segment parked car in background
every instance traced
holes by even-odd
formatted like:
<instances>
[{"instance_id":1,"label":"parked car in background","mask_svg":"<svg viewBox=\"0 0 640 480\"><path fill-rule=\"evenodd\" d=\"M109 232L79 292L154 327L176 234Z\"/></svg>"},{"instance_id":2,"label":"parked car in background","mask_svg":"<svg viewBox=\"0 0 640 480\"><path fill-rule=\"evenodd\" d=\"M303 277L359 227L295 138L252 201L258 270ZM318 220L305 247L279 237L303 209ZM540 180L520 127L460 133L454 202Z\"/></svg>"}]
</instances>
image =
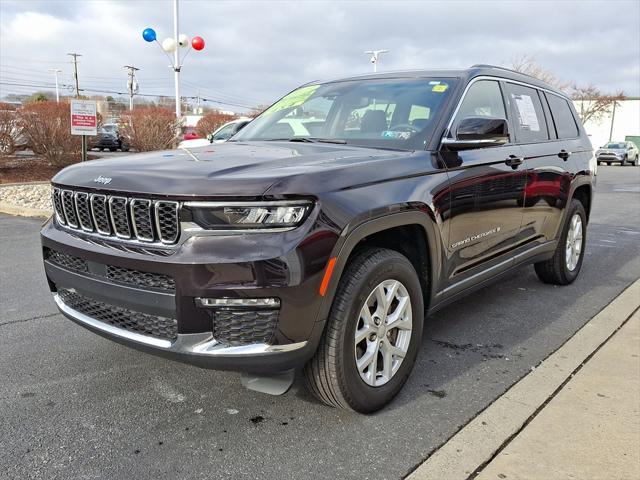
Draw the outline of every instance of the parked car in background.
<instances>
[{"instance_id":1,"label":"parked car in background","mask_svg":"<svg viewBox=\"0 0 640 480\"><path fill-rule=\"evenodd\" d=\"M129 147L124 137L120 135L117 124L113 123L103 124L99 131L97 136L91 138L89 142L90 148L96 148L100 150L108 149L111 151L115 151L119 149L124 152L128 151Z\"/></svg>"},{"instance_id":2,"label":"parked car in background","mask_svg":"<svg viewBox=\"0 0 640 480\"><path fill-rule=\"evenodd\" d=\"M199 138L191 140L184 139L178 146L178 148L193 148L208 145L212 143L220 143L225 142L248 124L252 119L243 117L226 123L210 134L205 139Z\"/></svg>"},{"instance_id":3,"label":"parked car in background","mask_svg":"<svg viewBox=\"0 0 640 480\"><path fill-rule=\"evenodd\" d=\"M187 126L187 127L183 127L183 135L182 140L185 141L199 139L201 138L198 134L195 126Z\"/></svg>"},{"instance_id":4,"label":"parked car in background","mask_svg":"<svg viewBox=\"0 0 640 480\"><path fill-rule=\"evenodd\" d=\"M618 142L610 142L605 145L596 151L596 155L598 163L605 163L610 166L613 163L619 163L623 166L629 164L638 165L640 161L638 147L633 142L627 141L620 141Z\"/></svg>"}]
</instances>

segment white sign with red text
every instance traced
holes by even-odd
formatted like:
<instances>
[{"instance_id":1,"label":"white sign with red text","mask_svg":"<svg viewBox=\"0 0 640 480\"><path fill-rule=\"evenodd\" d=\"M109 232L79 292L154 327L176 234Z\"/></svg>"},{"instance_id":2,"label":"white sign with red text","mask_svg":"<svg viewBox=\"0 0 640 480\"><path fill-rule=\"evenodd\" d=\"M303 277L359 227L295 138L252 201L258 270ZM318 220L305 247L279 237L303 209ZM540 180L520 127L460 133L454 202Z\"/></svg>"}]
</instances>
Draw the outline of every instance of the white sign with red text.
<instances>
[{"instance_id":1,"label":"white sign with red text","mask_svg":"<svg viewBox=\"0 0 640 480\"><path fill-rule=\"evenodd\" d=\"M74 98L71 102L71 135L86 135L93 136L97 135L97 116L96 101L90 100L76 100Z\"/></svg>"}]
</instances>

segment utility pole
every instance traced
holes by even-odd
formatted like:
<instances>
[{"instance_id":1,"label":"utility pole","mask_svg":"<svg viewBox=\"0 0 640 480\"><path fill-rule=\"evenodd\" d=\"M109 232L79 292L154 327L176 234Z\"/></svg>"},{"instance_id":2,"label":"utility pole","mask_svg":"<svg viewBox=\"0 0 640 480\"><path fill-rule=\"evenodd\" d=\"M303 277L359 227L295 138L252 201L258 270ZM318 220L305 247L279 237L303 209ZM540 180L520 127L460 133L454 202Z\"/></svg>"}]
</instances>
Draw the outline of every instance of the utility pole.
<instances>
[{"instance_id":1,"label":"utility pole","mask_svg":"<svg viewBox=\"0 0 640 480\"><path fill-rule=\"evenodd\" d=\"M58 78L58 74L62 71L59 69L48 69L48 71L54 74L55 78L56 99L56 102L59 103L59 91Z\"/></svg>"},{"instance_id":2,"label":"utility pole","mask_svg":"<svg viewBox=\"0 0 640 480\"><path fill-rule=\"evenodd\" d=\"M73 58L72 62L74 65L74 74L76 93L76 98L80 97L79 81L78 76L78 71L77 66L78 62L77 58L83 55L75 53L69 53L67 54ZM87 145L86 136L82 134L81 139L82 160L84 163L87 159Z\"/></svg>"},{"instance_id":3,"label":"utility pole","mask_svg":"<svg viewBox=\"0 0 640 480\"><path fill-rule=\"evenodd\" d=\"M139 70L139 69L133 66L126 65L126 66L122 67L128 69L128 79L127 84L129 95L130 103L129 101L130 110L133 110L133 98L134 94L138 92L138 85L137 80L135 76L135 72Z\"/></svg>"}]
</instances>

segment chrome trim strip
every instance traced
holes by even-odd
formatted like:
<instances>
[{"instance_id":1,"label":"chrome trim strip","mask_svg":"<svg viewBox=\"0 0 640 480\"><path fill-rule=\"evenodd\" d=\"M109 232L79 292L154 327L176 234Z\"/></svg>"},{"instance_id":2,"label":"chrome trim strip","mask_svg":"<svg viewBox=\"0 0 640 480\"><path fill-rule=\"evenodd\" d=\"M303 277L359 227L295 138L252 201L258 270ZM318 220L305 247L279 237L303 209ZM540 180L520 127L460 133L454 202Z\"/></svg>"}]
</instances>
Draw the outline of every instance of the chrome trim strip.
<instances>
[{"instance_id":1,"label":"chrome trim strip","mask_svg":"<svg viewBox=\"0 0 640 480\"><path fill-rule=\"evenodd\" d=\"M72 204L75 205L74 196L74 192L71 190L61 190L61 196L62 206L65 217L65 221L68 226L74 228L78 229L79 227L78 223L73 223L69 221L69 215L65 206L65 196L64 198L65 193L70 194ZM73 211L76 217L76 221L78 219L77 212Z\"/></svg>"},{"instance_id":2,"label":"chrome trim strip","mask_svg":"<svg viewBox=\"0 0 640 480\"><path fill-rule=\"evenodd\" d=\"M178 338L173 342L143 335L118 328L92 318L67 306L56 292L53 296L56 303L61 312L76 322L115 337L135 343L158 348L171 352L180 354L206 356L245 356L273 354L293 351L307 346L307 341L300 342L283 345L271 345L262 343L239 346L225 346L214 339L212 333L178 334Z\"/></svg>"},{"instance_id":3,"label":"chrome trim strip","mask_svg":"<svg viewBox=\"0 0 640 480\"><path fill-rule=\"evenodd\" d=\"M76 320L77 322L85 324L91 327L114 336L131 341L160 348L168 348L172 345L171 341L159 339L124 330L94 319L67 306L58 294L54 293L54 299L59 309L65 314Z\"/></svg>"},{"instance_id":4,"label":"chrome trim strip","mask_svg":"<svg viewBox=\"0 0 640 480\"><path fill-rule=\"evenodd\" d=\"M131 239L131 231L130 224L127 225L128 235L121 234L117 229L115 224L113 210L113 204L112 206L114 200L124 200L124 214L127 218L127 222L129 221L128 216L127 206L128 202L128 198L120 196L110 196L108 200L108 207L110 216L111 224L113 231L118 238L125 239Z\"/></svg>"},{"instance_id":5,"label":"chrome trim strip","mask_svg":"<svg viewBox=\"0 0 640 480\"><path fill-rule=\"evenodd\" d=\"M263 233L272 233L287 232L298 228L300 225L288 227L261 228L243 229L206 229L193 222L181 222L181 231L187 234L201 236L207 236L240 234Z\"/></svg>"},{"instance_id":6,"label":"chrome trim strip","mask_svg":"<svg viewBox=\"0 0 640 480\"><path fill-rule=\"evenodd\" d=\"M155 239L153 235L153 224L154 226L153 217L154 203L148 199L132 198L129 202L129 206L131 218L131 224L133 228L133 232L135 237L139 240L143 242L153 242ZM146 204L148 208L148 217L152 232L152 237L145 237L139 234L137 227L137 222L135 213L134 208L136 204Z\"/></svg>"},{"instance_id":7,"label":"chrome trim strip","mask_svg":"<svg viewBox=\"0 0 640 480\"><path fill-rule=\"evenodd\" d=\"M75 208L76 210L78 222L82 230L86 232L94 232L93 225L91 225L89 229L85 227L82 221L81 214L80 216L78 205L78 197L82 195L86 196L85 202L91 216L91 212L89 202L89 194L85 192L75 192L74 197Z\"/></svg>"},{"instance_id":8,"label":"chrome trim strip","mask_svg":"<svg viewBox=\"0 0 640 480\"><path fill-rule=\"evenodd\" d=\"M295 205L298 206L307 206L313 203L309 200L302 199L300 200L265 201L237 201L239 202L231 201L192 201L184 202L184 206L198 208L212 208L228 206L283 206Z\"/></svg>"}]
</instances>

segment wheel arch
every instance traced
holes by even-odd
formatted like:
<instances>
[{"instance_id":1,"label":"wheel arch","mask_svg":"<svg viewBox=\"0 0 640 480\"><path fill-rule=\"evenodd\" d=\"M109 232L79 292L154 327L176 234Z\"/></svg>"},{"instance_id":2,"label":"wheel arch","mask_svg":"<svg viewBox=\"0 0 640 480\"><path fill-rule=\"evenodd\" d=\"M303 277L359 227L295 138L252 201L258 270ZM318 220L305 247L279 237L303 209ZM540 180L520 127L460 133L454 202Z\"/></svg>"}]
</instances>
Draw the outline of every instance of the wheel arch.
<instances>
[{"instance_id":1,"label":"wheel arch","mask_svg":"<svg viewBox=\"0 0 640 480\"><path fill-rule=\"evenodd\" d=\"M322 302L319 311L317 319L323 321L327 319L340 280L351 257L361 246L373 246L392 249L408 257L416 269L423 289L424 304L426 313L433 297L435 284L440 272L441 244L438 240L437 225L431 210L411 210L389 214L363 222L352 228L346 228L341 236L342 240L337 243L333 250L330 258L335 260L332 273ZM411 234L419 234L417 242L402 242L411 238ZM393 235L398 235L402 240L395 239Z\"/></svg>"}]
</instances>

